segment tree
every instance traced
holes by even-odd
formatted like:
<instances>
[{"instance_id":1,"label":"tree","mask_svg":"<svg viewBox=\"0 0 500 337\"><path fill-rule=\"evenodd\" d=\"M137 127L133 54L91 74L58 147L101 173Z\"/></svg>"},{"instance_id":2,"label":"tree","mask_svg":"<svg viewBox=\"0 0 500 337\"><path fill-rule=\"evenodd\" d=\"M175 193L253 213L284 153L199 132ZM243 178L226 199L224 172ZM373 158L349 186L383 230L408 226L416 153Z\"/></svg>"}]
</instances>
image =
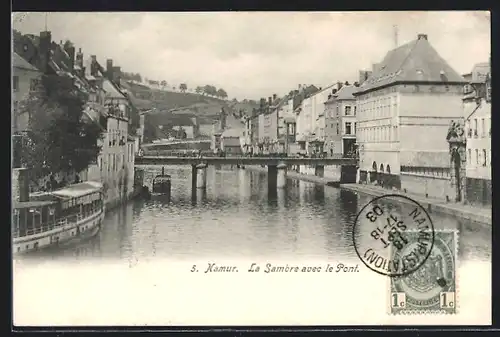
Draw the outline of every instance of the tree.
<instances>
[{"instance_id":1,"label":"tree","mask_svg":"<svg viewBox=\"0 0 500 337\"><path fill-rule=\"evenodd\" d=\"M216 96L217 92L217 90L215 86L209 85L205 85L203 88L203 92L207 95L212 96Z\"/></svg>"},{"instance_id":2,"label":"tree","mask_svg":"<svg viewBox=\"0 0 500 337\"><path fill-rule=\"evenodd\" d=\"M76 90L71 79L54 75L44 75L38 89L32 92L28 98L19 108L20 113L31 113L28 131L22 138L22 144L15 156L19 156L21 165L30 169L32 180L35 181L47 175L60 172L68 174L74 172L79 172L96 160L100 150L97 140L102 136L100 126L92 122L84 122L83 115L85 98L81 92Z\"/></svg>"},{"instance_id":3,"label":"tree","mask_svg":"<svg viewBox=\"0 0 500 337\"><path fill-rule=\"evenodd\" d=\"M181 92L185 92L187 89L187 84L183 83L181 83L179 87L179 89Z\"/></svg>"},{"instance_id":4,"label":"tree","mask_svg":"<svg viewBox=\"0 0 500 337\"><path fill-rule=\"evenodd\" d=\"M199 94L202 94L204 90L201 86L197 86L195 89L195 92Z\"/></svg>"},{"instance_id":5,"label":"tree","mask_svg":"<svg viewBox=\"0 0 500 337\"><path fill-rule=\"evenodd\" d=\"M164 80L162 80L161 83L162 88L165 88L167 86L167 82Z\"/></svg>"},{"instance_id":6,"label":"tree","mask_svg":"<svg viewBox=\"0 0 500 337\"><path fill-rule=\"evenodd\" d=\"M216 95L216 96L224 99L228 97L228 96L225 90L221 88L217 90Z\"/></svg>"}]
</instances>

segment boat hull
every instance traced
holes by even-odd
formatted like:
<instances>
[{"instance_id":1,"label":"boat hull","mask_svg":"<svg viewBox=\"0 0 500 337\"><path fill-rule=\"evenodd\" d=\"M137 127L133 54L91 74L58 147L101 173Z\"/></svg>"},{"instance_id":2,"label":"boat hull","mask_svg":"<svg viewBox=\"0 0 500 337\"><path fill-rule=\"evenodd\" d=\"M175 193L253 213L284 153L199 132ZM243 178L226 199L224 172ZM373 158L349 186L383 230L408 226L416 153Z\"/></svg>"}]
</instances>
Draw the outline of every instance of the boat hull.
<instances>
[{"instance_id":1,"label":"boat hull","mask_svg":"<svg viewBox=\"0 0 500 337\"><path fill-rule=\"evenodd\" d=\"M24 254L56 247L67 247L94 236L99 232L105 213L103 208L103 210L94 214L75 223L65 225L45 232L17 238L14 238L13 243L13 254L16 255Z\"/></svg>"}]
</instances>

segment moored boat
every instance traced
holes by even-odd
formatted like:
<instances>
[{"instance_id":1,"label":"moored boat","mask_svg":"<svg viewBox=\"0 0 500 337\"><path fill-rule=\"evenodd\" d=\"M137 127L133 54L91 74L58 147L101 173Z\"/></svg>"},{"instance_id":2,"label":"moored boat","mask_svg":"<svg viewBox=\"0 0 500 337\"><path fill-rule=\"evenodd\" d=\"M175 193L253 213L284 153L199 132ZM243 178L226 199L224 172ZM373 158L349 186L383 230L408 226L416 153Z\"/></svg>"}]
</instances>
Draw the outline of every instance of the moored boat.
<instances>
[{"instance_id":1,"label":"moored boat","mask_svg":"<svg viewBox=\"0 0 500 337\"><path fill-rule=\"evenodd\" d=\"M160 175L156 175L153 179L152 184L152 196L163 196L170 197L171 185L171 176L167 174L165 174L164 168L162 168L162 172Z\"/></svg>"},{"instance_id":2,"label":"moored boat","mask_svg":"<svg viewBox=\"0 0 500 337\"><path fill-rule=\"evenodd\" d=\"M101 183L90 181L69 186L55 191L30 196L19 201L13 201L12 223L13 253L20 254L58 246L66 246L97 234L105 215L103 188Z\"/></svg>"}]
</instances>

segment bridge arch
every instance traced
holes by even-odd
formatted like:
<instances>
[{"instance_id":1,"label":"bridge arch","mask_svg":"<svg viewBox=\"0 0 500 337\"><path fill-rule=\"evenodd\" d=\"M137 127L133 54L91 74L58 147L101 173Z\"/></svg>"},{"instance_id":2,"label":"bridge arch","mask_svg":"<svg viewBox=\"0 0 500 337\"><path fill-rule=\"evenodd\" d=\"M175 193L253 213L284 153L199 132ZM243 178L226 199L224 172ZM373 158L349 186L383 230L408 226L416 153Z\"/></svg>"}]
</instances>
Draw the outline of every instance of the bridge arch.
<instances>
[{"instance_id":1,"label":"bridge arch","mask_svg":"<svg viewBox=\"0 0 500 337\"><path fill-rule=\"evenodd\" d=\"M383 173L384 171L384 165L382 164L380 164L380 172Z\"/></svg>"},{"instance_id":2,"label":"bridge arch","mask_svg":"<svg viewBox=\"0 0 500 337\"><path fill-rule=\"evenodd\" d=\"M377 164L375 160L372 165L372 169L376 172L377 172Z\"/></svg>"},{"instance_id":3,"label":"bridge arch","mask_svg":"<svg viewBox=\"0 0 500 337\"><path fill-rule=\"evenodd\" d=\"M386 173L390 174L391 173L391 169L389 164L387 164L386 169Z\"/></svg>"}]
</instances>

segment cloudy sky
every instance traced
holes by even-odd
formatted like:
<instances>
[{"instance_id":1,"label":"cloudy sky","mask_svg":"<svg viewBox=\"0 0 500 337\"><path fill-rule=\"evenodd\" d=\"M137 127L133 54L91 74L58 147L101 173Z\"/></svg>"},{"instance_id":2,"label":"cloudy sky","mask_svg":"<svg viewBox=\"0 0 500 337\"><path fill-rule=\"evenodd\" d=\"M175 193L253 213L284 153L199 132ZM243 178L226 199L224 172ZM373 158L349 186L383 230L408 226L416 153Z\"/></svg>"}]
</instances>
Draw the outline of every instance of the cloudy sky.
<instances>
[{"instance_id":1,"label":"cloudy sky","mask_svg":"<svg viewBox=\"0 0 500 337\"><path fill-rule=\"evenodd\" d=\"M276 93L282 95L297 87L298 83L324 86L337 81L356 80L359 69L370 69L373 62L380 62L388 50L395 46L394 24L398 27L398 42L402 44L415 39L418 33L428 34L429 41L448 63L461 74L470 71L474 63L487 61L490 53L490 24L488 12L456 12L309 12L291 12L157 13L47 13L47 26L56 41L70 39L77 48L81 47L85 58L94 53L102 64L109 57L126 72L137 72L150 79L165 80L173 85L185 82L190 87L209 84L224 88L231 97L256 99ZM45 13L15 13L13 17L13 27L24 33L37 34L45 28Z\"/></svg>"}]
</instances>

